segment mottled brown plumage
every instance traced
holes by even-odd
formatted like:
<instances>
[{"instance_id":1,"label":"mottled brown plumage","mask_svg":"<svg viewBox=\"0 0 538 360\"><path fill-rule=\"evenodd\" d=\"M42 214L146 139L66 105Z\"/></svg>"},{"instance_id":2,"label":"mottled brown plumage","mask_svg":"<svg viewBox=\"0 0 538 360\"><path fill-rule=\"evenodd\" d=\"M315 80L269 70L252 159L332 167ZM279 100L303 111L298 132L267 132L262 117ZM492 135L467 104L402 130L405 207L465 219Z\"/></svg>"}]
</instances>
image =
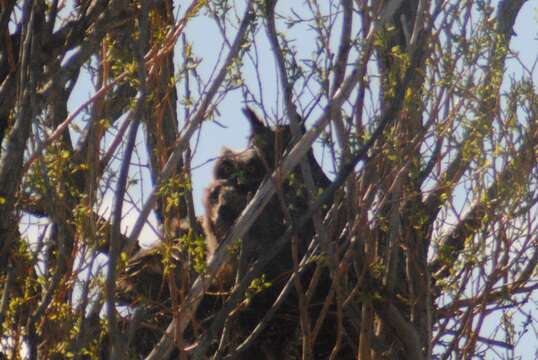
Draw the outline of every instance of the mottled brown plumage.
<instances>
[{"instance_id":1,"label":"mottled brown plumage","mask_svg":"<svg viewBox=\"0 0 538 360\"><path fill-rule=\"evenodd\" d=\"M204 226L208 251L211 255L228 234L234 223L265 177L274 170L292 138L289 126L267 127L250 108L243 110L252 127L248 148L243 151L233 151L227 148L223 149L214 167L214 180L206 191L204 203L205 207ZM279 185L283 196L284 204L275 196L269 203L241 241L240 251L230 264L226 264L216 277L216 287L230 289L236 276L237 263L241 263L238 270L241 277L251 263L265 254L284 232L291 219L284 215L286 211L294 222L309 208L301 172L297 169ZM274 259L262 270L266 280L271 283L271 287L250 298L249 304L236 314L235 340L231 339L231 343L248 334L271 306L277 295L293 270L291 243L284 247ZM257 341L252 347L255 351L248 351L239 358L246 359L261 356L257 350L261 347L274 349L273 355L278 356L296 329L298 317L295 294L290 296L262 336L263 340ZM325 188L330 183L310 150L308 157L316 187ZM313 223L309 223L300 229L297 236L300 257L314 234ZM234 260L240 255L241 262Z\"/></svg>"},{"instance_id":2,"label":"mottled brown plumage","mask_svg":"<svg viewBox=\"0 0 538 360\"><path fill-rule=\"evenodd\" d=\"M157 242L146 248L141 248L131 256L118 276L116 284L116 297L119 304L132 306L141 303L153 303L161 306L170 300L170 284L163 275L166 267L169 272L169 279L174 279L174 285L179 291L183 291L190 286L189 282L191 277L195 275L191 264L185 260L187 256L185 248L185 244L181 245L181 241L190 238L194 240L198 235L190 229L189 221L172 221L171 229L175 236L170 243ZM198 218L194 227L201 228Z\"/></svg>"},{"instance_id":3,"label":"mottled brown plumage","mask_svg":"<svg viewBox=\"0 0 538 360\"><path fill-rule=\"evenodd\" d=\"M258 157L262 159L269 166L273 168L284 152L292 139L292 133L290 127L287 125L279 125L273 128L267 127L264 123L251 108L246 107L243 111L251 126L251 133L249 137L249 146L257 151Z\"/></svg>"},{"instance_id":4,"label":"mottled brown plumage","mask_svg":"<svg viewBox=\"0 0 538 360\"><path fill-rule=\"evenodd\" d=\"M272 172L292 138L289 126L281 125L274 128L267 127L251 108L246 107L243 111L251 126L251 133L249 137L249 147L243 151L234 151L227 148L223 148L214 168L214 180L206 191L204 200L205 214L203 223L209 255L214 252L216 248L224 239L243 209L254 194L265 176ZM284 210L281 203L274 197L264 211L243 239L243 247L246 257L251 260L263 252L266 247L271 245L282 234L290 219L284 217ZM300 173L297 168L280 186L283 192L286 210L294 220L307 210L308 204L304 182ZM310 151L307 158L311 167L315 185L318 189L327 187L330 182ZM313 234L313 226L309 225L300 230L301 241L300 248L305 248L306 243ZM287 263L288 270L291 264Z\"/></svg>"},{"instance_id":5,"label":"mottled brown plumage","mask_svg":"<svg viewBox=\"0 0 538 360\"><path fill-rule=\"evenodd\" d=\"M292 139L292 132L289 125L278 125L274 128L270 128L264 125L263 121L259 118L253 110L248 107L243 110L251 126L251 133L249 137L249 147L256 150L258 157L262 159L264 164L269 166L268 170L272 171L280 160L284 151L290 147L290 143ZM316 160L312 150L308 150L307 158L312 171L312 174L315 185L319 188L325 188L331 183ZM300 125L301 132L305 131L304 123ZM294 171L295 176L301 177L298 171Z\"/></svg>"},{"instance_id":6,"label":"mottled brown plumage","mask_svg":"<svg viewBox=\"0 0 538 360\"><path fill-rule=\"evenodd\" d=\"M217 247L224 239L250 198L253 196L263 179L273 169L275 156L280 156L291 137L290 129L284 126L273 129L266 127L263 123L249 107L243 110L251 125L251 134L249 138L249 147L243 151L236 151L226 148L222 150L214 168L214 180L206 191L204 199L205 213L203 225L206 236L206 242L209 255L213 254ZM252 227L243 240L243 248L247 258L253 258L262 245L274 241L276 236L282 231L282 215L275 199L268 207Z\"/></svg>"},{"instance_id":7,"label":"mottled brown plumage","mask_svg":"<svg viewBox=\"0 0 538 360\"><path fill-rule=\"evenodd\" d=\"M231 183L225 180L215 180L206 191L204 203L206 213L204 217L203 226L206 237L206 243L209 257L213 254L220 242L224 240L228 232L246 204L247 198L246 194L241 192Z\"/></svg>"},{"instance_id":8,"label":"mottled brown plumage","mask_svg":"<svg viewBox=\"0 0 538 360\"><path fill-rule=\"evenodd\" d=\"M251 148L241 151L234 151L228 148L223 148L214 168L214 176L215 180L220 181L224 180L231 186L235 187L240 191L246 193L251 192L256 189L266 175L268 171L253 148Z\"/></svg>"}]
</instances>

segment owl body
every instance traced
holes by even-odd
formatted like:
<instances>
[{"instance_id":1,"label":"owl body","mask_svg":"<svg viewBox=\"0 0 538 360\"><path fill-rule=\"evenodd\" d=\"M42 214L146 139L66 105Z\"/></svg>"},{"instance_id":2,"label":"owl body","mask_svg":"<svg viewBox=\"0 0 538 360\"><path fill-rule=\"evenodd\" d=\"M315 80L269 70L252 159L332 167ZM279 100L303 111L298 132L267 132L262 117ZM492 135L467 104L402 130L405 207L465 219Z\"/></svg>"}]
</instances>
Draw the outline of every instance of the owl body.
<instances>
[{"instance_id":1,"label":"owl body","mask_svg":"<svg viewBox=\"0 0 538 360\"><path fill-rule=\"evenodd\" d=\"M214 179L206 191L204 201L205 210L204 225L208 255L212 255L220 243L225 239L227 234L242 211L254 194L265 177L273 170L276 156L280 156L291 138L291 133L288 127L280 127L273 129L266 127L253 111L247 108L244 112L251 123L251 132L248 149L236 151L223 147L213 170ZM254 260L258 255L262 254L265 248L275 241L285 229L281 208L275 198L271 200L265 209L242 240L242 255L244 259Z\"/></svg>"},{"instance_id":2,"label":"owl body","mask_svg":"<svg viewBox=\"0 0 538 360\"><path fill-rule=\"evenodd\" d=\"M236 151L226 148L222 150L213 170L214 180L206 190L204 203L205 207L204 228L208 253L211 256L226 237L243 210L254 195L264 178L273 172L282 157L292 138L289 126L266 127L252 110L247 108L244 112L250 123L252 131L249 140L248 149L241 151ZM277 185L282 197L273 196L258 218L240 241L240 249L216 276L217 286L232 287L237 276L241 277L255 260L263 256L278 240L289 226L307 211L309 203L301 172L297 168ZM294 269L291 241L262 270L266 283L272 284L269 288L249 298L249 304L236 314L237 328L236 339L241 339L252 330L270 308ZM263 347L275 349L284 349L294 333L299 322L296 304L297 298L295 294L291 294L271 322L268 329L251 349ZM299 258L303 255L315 232L311 221L298 230L295 237ZM308 157L317 190L326 188L330 182L310 151ZM307 286L315 264L301 280ZM247 352L242 358L247 359L257 357Z\"/></svg>"}]
</instances>

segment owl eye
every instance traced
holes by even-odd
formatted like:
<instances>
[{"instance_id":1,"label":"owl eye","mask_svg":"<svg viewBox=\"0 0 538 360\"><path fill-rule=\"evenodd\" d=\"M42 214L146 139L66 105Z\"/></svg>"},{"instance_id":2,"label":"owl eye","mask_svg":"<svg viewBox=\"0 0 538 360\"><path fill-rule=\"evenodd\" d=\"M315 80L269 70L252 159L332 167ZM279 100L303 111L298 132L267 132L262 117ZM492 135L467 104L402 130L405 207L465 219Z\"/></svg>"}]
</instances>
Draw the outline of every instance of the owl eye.
<instances>
[{"instance_id":1,"label":"owl eye","mask_svg":"<svg viewBox=\"0 0 538 360\"><path fill-rule=\"evenodd\" d=\"M232 163L228 160L222 160L222 162L216 167L215 172L215 177L218 179L228 179L232 176L234 172L234 168Z\"/></svg>"},{"instance_id":2,"label":"owl eye","mask_svg":"<svg viewBox=\"0 0 538 360\"><path fill-rule=\"evenodd\" d=\"M233 166L230 164L225 164L225 165L222 170L224 174L228 175L232 174L233 170Z\"/></svg>"}]
</instances>

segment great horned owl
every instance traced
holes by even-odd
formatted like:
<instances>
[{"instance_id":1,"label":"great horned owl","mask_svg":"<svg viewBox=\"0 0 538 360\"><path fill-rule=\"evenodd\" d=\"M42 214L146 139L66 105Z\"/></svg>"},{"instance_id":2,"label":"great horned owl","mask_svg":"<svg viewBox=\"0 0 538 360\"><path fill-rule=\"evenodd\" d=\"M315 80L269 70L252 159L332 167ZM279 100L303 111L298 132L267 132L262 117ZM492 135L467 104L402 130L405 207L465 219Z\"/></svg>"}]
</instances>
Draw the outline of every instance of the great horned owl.
<instances>
[{"instance_id":1,"label":"great horned owl","mask_svg":"<svg viewBox=\"0 0 538 360\"><path fill-rule=\"evenodd\" d=\"M236 151L226 148L222 150L213 170L214 180L206 191L204 202L205 209L204 224L204 230L206 234L206 242L209 255L214 252L219 243L223 241L234 222L255 192L265 176L272 170L276 156L280 156L291 137L291 133L288 127L284 126L272 129L264 125L252 109L246 108L244 112L251 125L251 133L249 137L249 147L242 151ZM267 224L262 215L246 237L251 238L250 233L258 234L256 241L263 243L262 239L265 233L274 235L274 229L282 227L277 225L281 222L281 218L273 216L273 220Z\"/></svg>"},{"instance_id":2,"label":"great horned owl","mask_svg":"<svg viewBox=\"0 0 538 360\"><path fill-rule=\"evenodd\" d=\"M206 191L204 203L205 207L204 228L208 250L210 256L225 238L236 220L265 177L274 170L292 138L289 126L279 126L272 128L265 125L252 109L246 108L244 112L251 125L251 133L249 139L249 147L243 151L235 151L224 148L214 168L214 180ZM241 276L245 268L240 265L250 263L263 255L270 246L275 243L289 225L290 217L283 215L289 213L293 222L308 209L308 202L301 173L297 168L279 187L283 192L284 205L275 195L241 241L241 253L239 262L233 261L225 266L225 277L220 272L216 278L216 285L226 287L232 284L235 277L235 267ZM273 286L250 299L250 304L237 314L239 337L247 335L270 307L293 269L291 242L262 270L266 279ZM276 349L282 348L297 326L296 297L291 295L284 306L287 310L280 312L271 323L270 329L277 329L278 336L271 330L263 336L267 344ZM330 183L310 150L308 157L316 187L325 188ZM311 222L302 227L296 236L300 254L304 254L306 246L314 234L314 228ZM245 354L244 359L257 357ZM303 280L307 283L308 274ZM251 348L259 348L258 344Z\"/></svg>"},{"instance_id":3,"label":"great horned owl","mask_svg":"<svg viewBox=\"0 0 538 360\"><path fill-rule=\"evenodd\" d=\"M214 181L206 191L204 203L205 207L204 227L206 235L209 255L213 253L219 243L222 242L235 221L266 175L273 171L276 162L282 155L292 138L290 127L286 125L280 125L273 128L266 126L253 110L247 107L243 111L251 126L251 133L249 137L249 147L243 151L234 151L227 148L223 149L214 168ZM275 198L271 202L247 234L243 242L248 242L247 249L258 249L276 240L286 226L281 206ZM295 171L283 184L284 196L293 216L302 214L307 208L307 200L301 174ZM308 157L312 170L316 187L325 188L330 183L310 150ZM309 233L313 231L301 231Z\"/></svg>"}]
</instances>

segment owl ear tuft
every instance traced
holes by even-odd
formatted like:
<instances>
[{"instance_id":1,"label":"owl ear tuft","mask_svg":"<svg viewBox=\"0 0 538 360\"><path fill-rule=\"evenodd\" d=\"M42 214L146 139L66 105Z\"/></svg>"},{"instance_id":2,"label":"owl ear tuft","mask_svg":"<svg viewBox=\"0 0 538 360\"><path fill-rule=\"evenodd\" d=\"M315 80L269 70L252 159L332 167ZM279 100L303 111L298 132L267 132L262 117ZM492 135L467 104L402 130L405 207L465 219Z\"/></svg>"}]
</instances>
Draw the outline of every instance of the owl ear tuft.
<instances>
[{"instance_id":1,"label":"owl ear tuft","mask_svg":"<svg viewBox=\"0 0 538 360\"><path fill-rule=\"evenodd\" d=\"M268 129L267 128L263 122L254 111L249 107L247 107L242 110L244 114L247 118L250 124L251 124L252 132L254 134L258 133L263 130Z\"/></svg>"}]
</instances>

